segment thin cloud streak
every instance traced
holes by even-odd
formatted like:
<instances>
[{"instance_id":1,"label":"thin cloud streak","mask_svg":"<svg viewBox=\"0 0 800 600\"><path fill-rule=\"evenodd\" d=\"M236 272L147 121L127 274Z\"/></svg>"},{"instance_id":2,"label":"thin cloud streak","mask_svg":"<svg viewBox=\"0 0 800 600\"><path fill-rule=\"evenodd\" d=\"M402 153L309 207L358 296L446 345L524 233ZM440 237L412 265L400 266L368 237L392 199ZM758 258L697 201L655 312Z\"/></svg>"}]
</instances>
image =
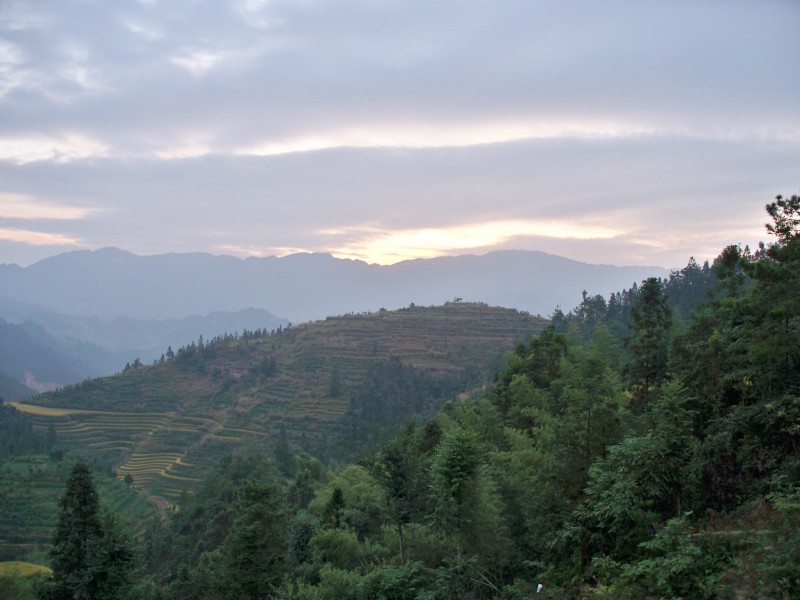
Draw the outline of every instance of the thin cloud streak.
<instances>
[{"instance_id":1,"label":"thin cloud streak","mask_svg":"<svg viewBox=\"0 0 800 600\"><path fill-rule=\"evenodd\" d=\"M84 159L105 157L108 153L108 147L97 141L78 133L67 133L49 136L9 137L0 137L0 161L6 161L21 165L31 162L47 162L64 163Z\"/></svg>"},{"instance_id":2,"label":"thin cloud streak","mask_svg":"<svg viewBox=\"0 0 800 600\"><path fill-rule=\"evenodd\" d=\"M38 220L42 219L53 220L66 220L85 219L98 210L84 207L52 205L33 197L22 194L14 194L0 193L0 218L7 219Z\"/></svg>"},{"instance_id":3,"label":"thin cloud streak","mask_svg":"<svg viewBox=\"0 0 800 600\"><path fill-rule=\"evenodd\" d=\"M84 247L80 240L65 235L45 233L38 231L20 230L0 228L0 240L34 246L67 246Z\"/></svg>"}]
</instances>

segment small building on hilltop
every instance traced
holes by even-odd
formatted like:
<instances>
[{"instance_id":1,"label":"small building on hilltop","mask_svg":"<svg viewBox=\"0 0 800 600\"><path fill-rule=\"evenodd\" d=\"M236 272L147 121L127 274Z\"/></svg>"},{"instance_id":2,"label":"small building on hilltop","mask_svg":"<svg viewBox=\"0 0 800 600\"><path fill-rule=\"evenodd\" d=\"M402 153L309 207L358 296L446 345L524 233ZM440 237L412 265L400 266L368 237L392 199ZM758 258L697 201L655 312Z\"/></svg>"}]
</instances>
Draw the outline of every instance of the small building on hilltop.
<instances>
[{"instance_id":1,"label":"small building on hilltop","mask_svg":"<svg viewBox=\"0 0 800 600\"><path fill-rule=\"evenodd\" d=\"M219 370L236 378L239 378L249 374L252 372L252 364L245 362L237 362L223 358L211 360L209 364L212 368L220 369Z\"/></svg>"}]
</instances>

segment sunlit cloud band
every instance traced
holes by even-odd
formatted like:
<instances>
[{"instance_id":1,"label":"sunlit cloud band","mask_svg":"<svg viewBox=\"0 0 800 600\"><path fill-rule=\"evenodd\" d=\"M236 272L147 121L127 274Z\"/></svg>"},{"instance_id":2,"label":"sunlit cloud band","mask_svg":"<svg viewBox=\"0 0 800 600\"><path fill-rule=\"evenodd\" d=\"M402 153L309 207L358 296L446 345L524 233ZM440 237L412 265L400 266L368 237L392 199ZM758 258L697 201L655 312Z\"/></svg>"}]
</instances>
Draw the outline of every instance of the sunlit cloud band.
<instances>
[{"instance_id":1,"label":"sunlit cloud band","mask_svg":"<svg viewBox=\"0 0 800 600\"><path fill-rule=\"evenodd\" d=\"M23 230L0 228L0 240L20 243L35 246L44 246L55 245L60 246L64 245L69 246L82 246L82 242L75 238L66 235Z\"/></svg>"},{"instance_id":2,"label":"sunlit cloud band","mask_svg":"<svg viewBox=\"0 0 800 600\"><path fill-rule=\"evenodd\" d=\"M85 218L98 211L93 208L58 205L43 202L29 195L13 193L0 193L0 218L13 219L34 220L39 219L72 220Z\"/></svg>"},{"instance_id":3,"label":"sunlit cloud band","mask_svg":"<svg viewBox=\"0 0 800 600\"><path fill-rule=\"evenodd\" d=\"M614 229L581 224L577 222L514 220L503 220L483 223L440 228L426 228L396 231L389 231L366 227L359 231L355 228L325 230L319 233L335 236L347 235L356 239L329 250L333 255L342 258L360 259L370 263L389 264L412 258L428 258L471 250L477 250L496 246L515 238L526 237L539 237L563 239L611 239L622 234Z\"/></svg>"}]
</instances>

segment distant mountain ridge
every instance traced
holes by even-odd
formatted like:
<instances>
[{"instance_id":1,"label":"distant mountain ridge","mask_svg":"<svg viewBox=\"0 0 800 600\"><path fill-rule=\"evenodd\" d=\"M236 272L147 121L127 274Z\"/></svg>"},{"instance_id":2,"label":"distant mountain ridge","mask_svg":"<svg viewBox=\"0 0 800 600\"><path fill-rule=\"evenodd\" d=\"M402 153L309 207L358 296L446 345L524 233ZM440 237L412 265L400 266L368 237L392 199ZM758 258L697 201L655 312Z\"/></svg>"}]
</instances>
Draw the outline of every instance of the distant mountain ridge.
<instances>
[{"instance_id":1,"label":"distant mountain ridge","mask_svg":"<svg viewBox=\"0 0 800 600\"><path fill-rule=\"evenodd\" d=\"M261 309L247 309L230 313L215 312L204 316L193 316L180 319L153 319L145 320L122 317L107 321L94 317L67 315L49 310L40 306L0 298L0 373L37 391L80 381L85 378L106 375L121 371L126 363L138 358L147 363L157 360L171 344L174 349L198 340L201 335L208 339L217 335L240 333L244 330L264 329L270 332L289 323ZM19 397L19 390L5 392L6 398Z\"/></svg>"},{"instance_id":2,"label":"distant mountain ridge","mask_svg":"<svg viewBox=\"0 0 800 600\"><path fill-rule=\"evenodd\" d=\"M458 298L548 315L559 305L565 311L580 303L581 291L604 295L626 288L650 276L668 276L668 270L660 267L624 267L588 264L536 251L499 251L486 254L411 260L387 266L336 258L326 254L295 254L284 257L242 258L195 253L139 256L112 247L93 251L75 251L46 259L25 268L14 265L0 265L0 296L24 303L34 303L63 314L89 316L107 320L123 317L138 319L175 319L217 311L232 312L251 307L263 309L297 323L339 314L401 308L410 304L432 305Z\"/></svg>"},{"instance_id":3,"label":"distant mountain ridge","mask_svg":"<svg viewBox=\"0 0 800 600\"><path fill-rule=\"evenodd\" d=\"M28 396L34 391L39 392L50 390L67 382L79 381L92 374L91 369L84 361L70 353L68 348L58 340L49 335L41 326L29 321L21 325L12 324L0 319L0 374L5 376L0 387L0 396L10 399L20 396L22 389L18 385L24 383L29 389ZM9 380L16 382L16 387Z\"/></svg>"}]
</instances>

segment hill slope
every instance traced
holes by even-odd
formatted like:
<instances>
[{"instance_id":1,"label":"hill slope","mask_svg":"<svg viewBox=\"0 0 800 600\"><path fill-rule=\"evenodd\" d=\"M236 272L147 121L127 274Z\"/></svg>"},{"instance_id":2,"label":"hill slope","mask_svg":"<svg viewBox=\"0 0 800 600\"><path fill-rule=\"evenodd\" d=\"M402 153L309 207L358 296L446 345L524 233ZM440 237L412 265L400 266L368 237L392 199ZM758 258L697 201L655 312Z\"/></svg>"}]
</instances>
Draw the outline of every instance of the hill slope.
<instances>
[{"instance_id":1,"label":"hill slope","mask_svg":"<svg viewBox=\"0 0 800 600\"><path fill-rule=\"evenodd\" d=\"M484 384L497 368L505 351L544 328L546 320L513 310L472 303L450 303L444 306L333 317L271 333L258 331L182 348L173 359L160 365L135 367L117 376L89 381L35 399L37 406L19 406L34 416L36 428L55 427L59 442L78 455L101 461L116 469L121 477L129 473L138 487L155 496L173 500L196 483L202 475L224 455L273 448L277 432L285 431L292 444L320 454L346 453L417 414L429 414L459 393ZM346 425L358 422L360 432L354 432Z\"/></svg>"}]
</instances>

